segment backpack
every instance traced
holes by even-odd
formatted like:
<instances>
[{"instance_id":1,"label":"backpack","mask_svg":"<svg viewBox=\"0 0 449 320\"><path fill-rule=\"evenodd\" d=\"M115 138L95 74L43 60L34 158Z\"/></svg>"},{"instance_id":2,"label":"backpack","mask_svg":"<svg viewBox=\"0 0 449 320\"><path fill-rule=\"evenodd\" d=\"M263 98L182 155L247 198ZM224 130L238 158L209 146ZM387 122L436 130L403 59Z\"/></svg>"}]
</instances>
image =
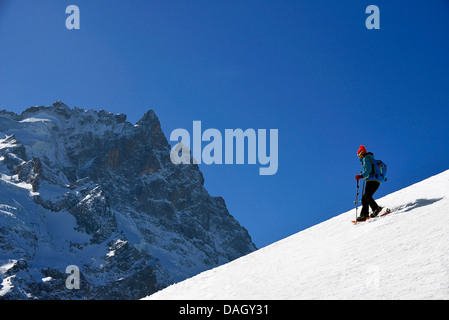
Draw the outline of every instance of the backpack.
<instances>
[{"instance_id":1,"label":"backpack","mask_svg":"<svg viewBox=\"0 0 449 320\"><path fill-rule=\"evenodd\" d=\"M376 179L378 181L381 183L386 182L387 180L386 173L387 175L387 165L380 160L375 160L374 158L372 162L373 164L373 175Z\"/></svg>"}]
</instances>

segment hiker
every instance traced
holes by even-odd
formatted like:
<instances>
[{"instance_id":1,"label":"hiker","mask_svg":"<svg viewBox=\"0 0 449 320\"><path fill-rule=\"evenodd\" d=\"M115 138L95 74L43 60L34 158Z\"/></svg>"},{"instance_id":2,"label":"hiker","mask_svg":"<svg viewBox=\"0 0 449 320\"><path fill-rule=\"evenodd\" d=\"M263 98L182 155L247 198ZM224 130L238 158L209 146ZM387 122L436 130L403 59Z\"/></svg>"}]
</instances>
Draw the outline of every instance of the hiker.
<instances>
[{"instance_id":1,"label":"hiker","mask_svg":"<svg viewBox=\"0 0 449 320\"><path fill-rule=\"evenodd\" d=\"M365 146L361 145L357 153L357 155L362 163L362 167L361 174L356 175L355 178L357 180L364 178L366 183L364 193L362 196L362 208L360 216L357 219L357 221L365 221L368 217L375 217L381 212L383 208L378 205L373 198L374 193L375 193L381 184L376 176L376 172L374 166L374 155L370 152L368 153ZM369 206L373 210L371 216L369 214Z\"/></svg>"}]
</instances>

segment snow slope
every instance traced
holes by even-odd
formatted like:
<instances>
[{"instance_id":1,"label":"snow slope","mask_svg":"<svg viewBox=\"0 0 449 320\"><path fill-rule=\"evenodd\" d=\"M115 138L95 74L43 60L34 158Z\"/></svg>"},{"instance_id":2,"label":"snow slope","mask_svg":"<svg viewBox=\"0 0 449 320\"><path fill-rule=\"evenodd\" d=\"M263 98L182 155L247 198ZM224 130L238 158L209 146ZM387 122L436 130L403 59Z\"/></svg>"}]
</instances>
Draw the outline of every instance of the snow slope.
<instances>
[{"instance_id":1,"label":"snow slope","mask_svg":"<svg viewBox=\"0 0 449 320\"><path fill-rule=\"evenodd\" d=\"M205 272L155 293L145 299L299 299L449 299L449 170L379 199L377 203L395 210L389 215L356 225L351 223L355 215L354 209L224 265Z\"/></svg>"}]
</instances>

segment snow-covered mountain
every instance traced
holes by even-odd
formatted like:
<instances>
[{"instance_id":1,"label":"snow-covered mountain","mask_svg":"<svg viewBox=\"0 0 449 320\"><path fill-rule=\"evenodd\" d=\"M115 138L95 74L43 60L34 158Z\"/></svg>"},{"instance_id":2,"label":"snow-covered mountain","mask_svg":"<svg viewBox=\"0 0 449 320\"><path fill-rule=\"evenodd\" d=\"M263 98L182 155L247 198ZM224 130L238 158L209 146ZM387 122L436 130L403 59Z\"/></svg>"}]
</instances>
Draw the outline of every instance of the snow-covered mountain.
<instances>
[{"instance_id":1,"label":"snow-covered mountain","mask_svg":"<svg viewBox=\"0 0 449 320\"><path fill-rule=\"evenodd\" d=\"M449 299L449 170L379 199L378 204L394 209L391 214L355 225L351 223L355 216L355 209L337 216L333 218L222 266L205 272L153 294L146 299L227 299L243 300L296 299Z\"/></svg>"},{"instance_id":2,"label":"snow-covered mountain","mask_svg":"<svg viewBox=\"0 0 449 320\"><path fill-rule=\"evenodd\" d=\"M0 299L139 299L169 285L252 252L256 249L247 231L230 215L222 197L212 197L205 189L203 176L197 165L173 165L170 160L170 147L160 127L160 123L153 111L149 111L134 125L126 121L126 115L68 107L60 101L49 107L31 107L19 115L8 111L0 112ZM76 265L80 271L80 289L66 289L66 267Z\"/></svg>"}]
</instances>

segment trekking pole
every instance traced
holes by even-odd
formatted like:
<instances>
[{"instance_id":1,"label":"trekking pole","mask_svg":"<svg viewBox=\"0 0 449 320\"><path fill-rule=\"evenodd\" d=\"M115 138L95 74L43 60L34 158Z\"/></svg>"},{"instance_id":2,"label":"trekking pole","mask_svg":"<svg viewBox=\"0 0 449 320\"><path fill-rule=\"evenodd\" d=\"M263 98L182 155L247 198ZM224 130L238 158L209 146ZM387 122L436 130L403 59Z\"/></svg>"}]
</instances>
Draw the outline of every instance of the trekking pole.
<instances>
[{"instance_id":1,"label":"trekking pole","mask_svg":"<svg viewBox=\"0 0 449 320\"><path fill-rule=\"evenodd\" d=\"M359 180L357 180L357 187L356 200L354 202L356 206L356 214L355 221L357 221L358 211L358 203L359 187Z\"/></svg>"}]
</instances>

